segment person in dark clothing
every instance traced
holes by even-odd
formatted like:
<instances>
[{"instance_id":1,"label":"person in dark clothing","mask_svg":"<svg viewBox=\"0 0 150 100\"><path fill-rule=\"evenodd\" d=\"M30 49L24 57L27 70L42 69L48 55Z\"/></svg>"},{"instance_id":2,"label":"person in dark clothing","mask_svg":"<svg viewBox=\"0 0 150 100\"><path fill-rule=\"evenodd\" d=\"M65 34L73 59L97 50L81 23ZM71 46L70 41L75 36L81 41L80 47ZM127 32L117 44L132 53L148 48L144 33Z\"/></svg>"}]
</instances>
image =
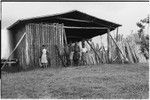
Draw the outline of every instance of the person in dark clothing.
<instances>
[{"instance_id":1,"label":"person in dark clothing","mask_svg":"<svg viewBox=\"0 0 150 100\"><path fill-rule=\"evenodd\" d=\"M68 44L69 45L65 45L64 51L66 60L66 64L67 66L71 65L70 62L71 64L70 59L70 50L69 49L70 45Z\"/></svg>"},{"instance_id":2,"label":"person in dark clothing","mask_svg":"<svg viewBox=\"0 0 150 100\"><path fill-rule=\"evenodd\" d=\"M80 53L80 48L77 42L76 42L74 47L74 51L73 60L75 66L78 66L79 65Z\"/></svg>"},{"instance_id":3,"label":"person in dark clothing","mask_svg":"<svg viewBox=\"0 0 150 100\"><path fill-rule=\"evenodd\" d=\"M74 51L74 47L73 43L70 43L69 50L69 54L70 66L73 66L73 59Z\"/></svg>"}]
</instances>

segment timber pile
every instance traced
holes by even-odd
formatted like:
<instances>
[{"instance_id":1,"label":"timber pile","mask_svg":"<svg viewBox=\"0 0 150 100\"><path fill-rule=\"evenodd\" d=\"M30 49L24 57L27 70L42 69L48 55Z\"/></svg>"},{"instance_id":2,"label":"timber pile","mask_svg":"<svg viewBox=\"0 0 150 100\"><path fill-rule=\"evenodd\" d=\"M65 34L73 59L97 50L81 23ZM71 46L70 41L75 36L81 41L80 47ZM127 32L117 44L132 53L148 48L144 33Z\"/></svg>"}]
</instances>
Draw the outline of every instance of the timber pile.
<instances>
[{"instance_id":1,"label":"timber pile","mask_svg":"<svg viewBox=\"0 0 150 100\"><path fill-rule=\"evenodd\" d=\"M94 45L94 43L91 43L91 45L93 49L90 49L87 54L87 64L90 65L94 65L103 63L107 63L107 51L106 51L104 46L99 47Z\"/></svg>"},{"instance_id":2,"label":"timber pile","mask_svg":"<svg viewBox=\"0 0 150 100\"><path fill-rule=\"evenodd\" d=\"M63 53L64 43L64 39L66 39L67 38L63 36L66 36L64 32L65 32L63 28L63 24L56 24L58 23L51 24L47 24L43 23L37 24L31 23L26 26L26 33L27 31L26 38L26 49L23 50L26 50L25 55L26 55L26 59L23 61L26 61L27 64L29 64L29 66L38 66L39 59L41 55L41 51L42 45L46 45L48 53L49 53L48 57L49 63L52 66L61 66L62 63L61 62L58 54L55 47L56 45L59 49L61 54Z\"/></svg>"},{"instance_id":3,"label":"timber pile","mask_svg":"<svg viewBox=\"0 0 150 100\"><path fill-rule=\"evenodd\" d=\"M143 55L140 50L140 46L136 44L137 43L135 42L140 40L138 36L136 34L132 35L131 36L126 38L125 37L124 39L122 35L118 35L117 40L116 42L116 37L114 41L111 37L109 40L109 61L110 61L109 63L131 63L146 62L146 58ZM87 64L89 65L105 63L108 63L107 58L108 59L107 51L103 45L100 47L96 46L92 43L91 44L93 49L94 47L94 50L90 49L92 50L88 51L87 56ZM95 54L95 52L96 50L97 54ZM99 58L101 59L98 59Z\"/></svg>"},{"instance_id":4,"label":"timber pile","mask_svg":"<svg viewBox=\"0 0 150 100\"><path fill-rule=\"evenodd\" d=\"M142 54L141 55L139 45L136 44L135 39L136 41L139 40L139 39L140 38L135 35L129 35L131 36L124 39L125 38L118 38L120 39L116 42L119 48L117 48L115 44L113 43L115 42L110 42L112 43L111 48L111 54L110 54L112 58L113 59L114 59L114 62L118 62L122 63L127 62L131 63L146 62L146 60ZM117 52L119 51L118 49L122 50L120 51L122 52ZM119 59L115 59L116 57ZM120 57L120 62L119 60Z\"/></svg>"},{"instance_id":5,"label":"timber pile","mask_svg":"<svg viewBox=\"0 0 150 100\"><path fill-rule=\"evenodd\" d=\"M130 35L127 39L128 45L129 43L131 48L134 52L133 51L135 57L136 56L137 57L139 61L137 62L147 62L146 58L145 58L140 49L140 45L136 43L140 41L140 39L138 35L139 34L134 34Z\"/></svg>"}]
</instances>

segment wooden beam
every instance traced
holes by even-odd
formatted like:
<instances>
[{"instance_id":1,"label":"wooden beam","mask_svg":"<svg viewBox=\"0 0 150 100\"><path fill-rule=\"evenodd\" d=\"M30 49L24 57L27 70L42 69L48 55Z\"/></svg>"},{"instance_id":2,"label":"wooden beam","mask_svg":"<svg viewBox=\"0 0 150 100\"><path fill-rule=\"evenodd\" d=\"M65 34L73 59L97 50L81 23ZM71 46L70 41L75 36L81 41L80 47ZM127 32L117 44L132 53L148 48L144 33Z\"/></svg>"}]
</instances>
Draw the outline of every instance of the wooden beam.
<instances>
[{"instance_id":1,"label":"wooden beam","mask_svg":"<svg viewBox=\"0 0 150 100\"><path fill-rule=\"evenodd\" d=\"M89 42L90 41L86 40L87 42L93 50L98 57L101 62L103 61L101 59L95 50Z\"/></svg>"},{"instance_id":2,"label":"wooden beam","mask_svg":"<svg viewBox=\"0 0 150 100\"><path fill-rule=\"evenodd\" d=\"M116 37L116 41L118 41L118 29L117 27Z\"/></svg>"},{"instance_id":3,"label":"wooden beam","mask_svg":"<svg viewBox=\"0 0 150 100\"><path fill-rule=\"evenodd\" d=\"M10 61L12 62L8 61L5 63L17 63L14 61ZM3 64L6 62L1 62Z\"/></svg>"},{"instance_id":4,"label":"wooden beam","mask_svg":"<svg viewBox=\"0 0 150 100\"><path fill-rule=\"evenodd\" d=\"M82 37L74 36L67 36L67 38L75 38L82 39Z\"/></svg>"},{"instance_id":5,"label":"wooden beam","mask_svg":"<svg viewBox=\"0 0 150 100\"><path fill-rule=\"evenodd\" d=\"M88 20L84 20L78 19L66 18L56 18L58 19L68 21L72 21L79 22L92 23L103 26L111 28L115 28L115 27L108 25L110 26L100 23L96 22L91 20L92 21Z\"/></svg>"},{"instance_id":6,"label":"wooden beam","mask_svg":"<svg viewBox=\"0 0 150 100\"><path fill-rule=\"evenodd\" d=\"M63 36L65 38L63 38L66 46L67 43L67 38L66 33L64 27L63 29L64 24L62 24L62 28Z\"/></svg>"},{"instance_id":7,"label":"wooden beam","mask_svg":"<svg viewBox=\"0 0 150 100\"><path fill-rule=\"evenodd\" d=\"M64 26L64 28L73 29L109 29L106 27L80 27L68 26Z\"/></svg>"},{"instance_id":8,"label":"wooden beam","mask_svg":"<svg viewBox=\"0 0 150 100\"><path fill-rule=\"evenodd\" d=\"M14 52L17 48L23 39L26 34L26 32L25 32L20 39L14 49L8 57L1 68L2 70L4 68L9 58Z\"/></svg>"},{"instance_id":9,"label":"wooden beam","mask_svg":"<svg viewBox=\"0 0 150 100\"><path fill-rule=\"evenodd\" d=\"M123 55L124 59L126 59L126 58L123 54L122 52L113 38L110 34L109 35L115 44L122 55Z\"/></svg>"},{"instance_id":10,"label":"wooden beam","mask_svg":"<svg viewBox=\"0 0 150 100\"><path fill-rule=\"evenodd\" d=\"M108 64L110 62L109 59L109 48L110 42L109 44L110 40L109 38L110 30L111 29L107 29L107 58Z\"/></svg>"},{"instance_id":11,"label":"wooden beam","mask_svg":"<svg viewBox=\"0 0 150 100\"><path fill-rule=\"evenodd\" d=\"M78 19L66 18L57 18L57 19L70 21L81 22L92 23L91 21L83 20Z\"/></svg>"},{"instance_id":12,"label":"wooden beam","mask_svg":"<svg viewBox=\"0 0 150 100\"><path fill-rule=\"evenodd\" d=\"M57 45L55 45L55 47L57 54L61 61L63 66L66 67L66 65L63 60L62 55L61 56L60 51Z\"/></svg>"}]
</instances>

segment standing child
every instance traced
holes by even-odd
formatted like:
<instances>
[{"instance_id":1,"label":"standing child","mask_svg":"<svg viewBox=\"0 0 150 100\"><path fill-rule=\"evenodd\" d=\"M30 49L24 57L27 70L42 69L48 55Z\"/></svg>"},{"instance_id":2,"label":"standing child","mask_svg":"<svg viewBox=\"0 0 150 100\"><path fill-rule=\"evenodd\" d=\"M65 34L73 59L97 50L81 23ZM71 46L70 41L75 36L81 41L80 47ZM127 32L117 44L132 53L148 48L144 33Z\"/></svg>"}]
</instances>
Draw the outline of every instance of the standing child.
<instances>
[{"instance_id":1,"label":"standing child","mask_svg":"<svg viewBox=\"0 0 150 100\"><path fill-rule=\"evenodd\" d=\"M46 67L47 69L48 64L48 60L47 53L48 53L45 45L42 45L42 55L40 61L41 61L40 66L44 67L45 68Z\"/></svg>"}]
</instances>

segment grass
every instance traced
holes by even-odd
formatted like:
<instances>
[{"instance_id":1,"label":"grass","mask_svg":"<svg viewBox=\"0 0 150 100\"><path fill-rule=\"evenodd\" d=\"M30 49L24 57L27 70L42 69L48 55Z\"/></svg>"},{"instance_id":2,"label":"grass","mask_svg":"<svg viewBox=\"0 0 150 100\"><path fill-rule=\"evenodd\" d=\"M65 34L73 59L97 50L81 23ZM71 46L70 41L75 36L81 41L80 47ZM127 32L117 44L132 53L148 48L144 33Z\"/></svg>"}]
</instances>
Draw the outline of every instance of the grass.
<instances>
[{"instance_id":1,"label":"grass","mask_svg":"<svg viewBox=\"0 0 150 100\"><path fill-rule=\"evenodd\" d=\"M77 67L57 68L38 69L34 70L25 72L13 73L6 73L2 74L2 98L42 98L73 99L81 99L79 98L87 99L85 98L92 99L102 98L105 99L121 99L148 99L149 85L149 68L148 64L115 64L103 64L105 65L93 66L81 66Z\"/></svg>"}]
</instances>

